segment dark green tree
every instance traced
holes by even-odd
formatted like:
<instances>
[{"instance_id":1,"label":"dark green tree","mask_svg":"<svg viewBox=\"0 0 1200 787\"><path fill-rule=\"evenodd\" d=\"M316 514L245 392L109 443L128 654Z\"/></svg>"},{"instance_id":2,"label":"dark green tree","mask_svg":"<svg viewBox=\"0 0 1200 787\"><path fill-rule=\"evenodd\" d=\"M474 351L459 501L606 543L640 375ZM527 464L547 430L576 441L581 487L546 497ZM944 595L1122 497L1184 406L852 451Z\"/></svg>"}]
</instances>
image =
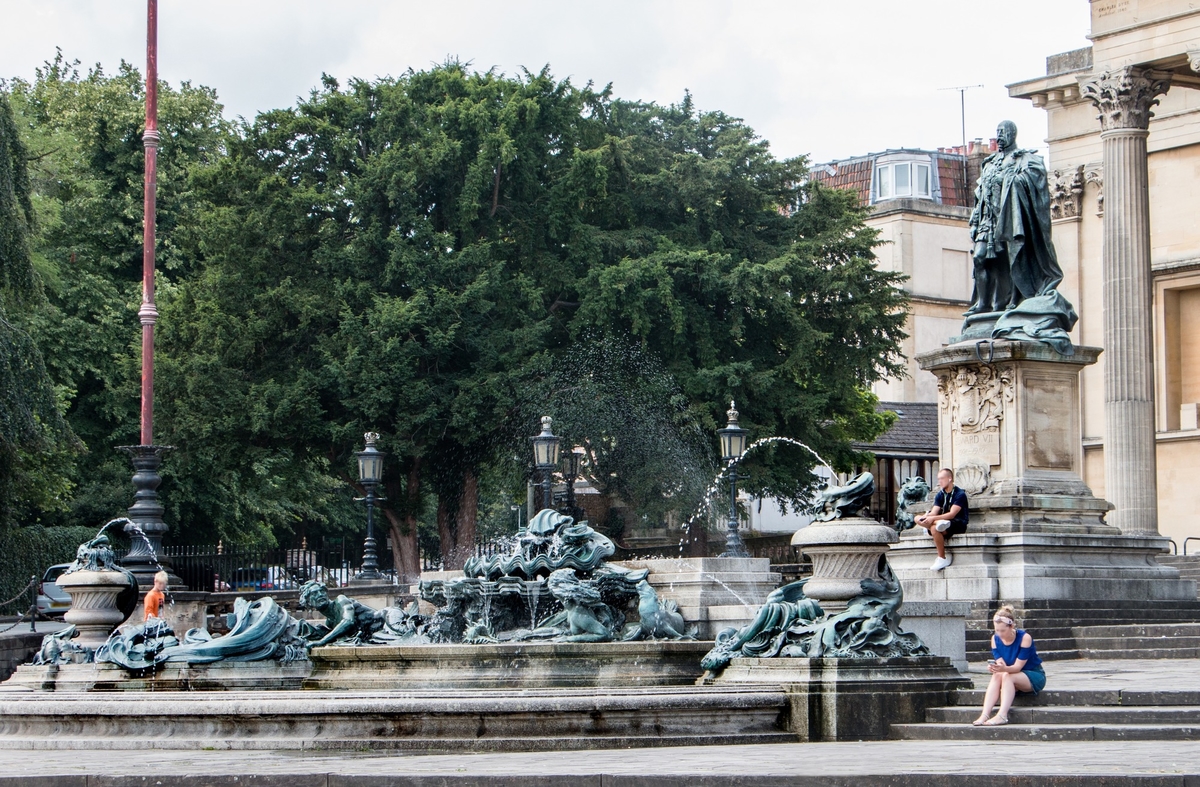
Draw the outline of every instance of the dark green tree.
<instances>
[{"instance_id":1,"label":"dark green tree","mask_svg":"<svg viewBox=\"0 0 1200 787\"><path fill-rule=\"evenodd\" d=\"M96 67L83 74L60 54L38 70L34 80L13 79L7 83L21 137L29 153L29 198L37 224L29 239L34 279L45 297L21 316L21 324L40 349L47 372L60 397L67 422L80 439L86 454L56 456L55 464L73 489L66 506L39 506L33 513L49 523L92 525L122 512L132 502L129 461L112 447L138 441L140 330L136 314L140 300L142 243L144 83L137 70L124 62L113 76ZM229 130L213 91L184 84L175 88L164 83L159 86L161 144L158 169L159 287L167 298L175 281L193 274L192 257L181 250L189 245L198 204L187 180L190 167L223 155ZM172 495L170 478L162 490L168 501Z\"/></svg>"},{"instance_id":2,"label":"dark green tree","mask_svg":"<svg viewBox=\"0 0 1200 787\"><path fill-rule=\"evenodd\" d=\"M41 352L18 321L43 298L32 267L30 239L34 217L27 167L28 155L17 129L7 93L0 90L0 528L29 517L29 511L61 509L70 484L50 460L69 454L75 442L59 411L53 384L46 372Z\"/></svg>"},{"instance_id":3,"label":"dark green tree","mask_svg":"<svg viewBox=\"0 0 1200 787\"><path fill-rule=\"evenodd\" d=\"M384 433L386 510L399 569L410 576L417 568L416 530L427 493L435 494L441 547L449 565L460 564L473 542L481 478L499 463L523 462L537 421L573 383L555 376L556 362L598 340L631 344L666 370L667 422L689 444L718 428L732 395L755 433L798 437L844 466L855 458L849 442L872 437L884 427L867 385L893 372L905 305L895 276L876 270L862 210L846 195L806 184L803 159L778 161L744 123L719 113L625 102L536 72L511 78L450 63L426 72L341 87L331 79L295 108L265 113L244 128L225 158L195 172L192 184L208 206L188 237L196 271L164 300L163 402L180 481L179 522L213 522L228 535L350 520L337 486L353 480L350 454L368 428ZM811 456L775 448L754 458L753 489L795 501L807 490ZM606 451L593 471L618 480L622 495L667 494L640 480L627 452ZM580 419L574 439L604 442ZM614 373L636 379L634 367Z\"/></svg>"}]
</instances>

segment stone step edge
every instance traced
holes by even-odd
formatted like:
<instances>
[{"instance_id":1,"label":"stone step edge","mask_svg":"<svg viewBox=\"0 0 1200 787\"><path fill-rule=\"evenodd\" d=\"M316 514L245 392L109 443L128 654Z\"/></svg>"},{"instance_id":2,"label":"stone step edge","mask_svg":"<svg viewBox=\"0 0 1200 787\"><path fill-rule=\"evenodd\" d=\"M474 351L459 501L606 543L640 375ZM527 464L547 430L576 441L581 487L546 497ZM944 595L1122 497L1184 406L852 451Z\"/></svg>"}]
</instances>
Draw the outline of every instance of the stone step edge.
<instances>
[{"instance_id":1,"label":"stone step edge","mask_svg":"<svg viewBox=\"0 0 1200 787\"><path fill-rule=\"evenodd\" d=\"M468 751L534 751L636 748L659 746L740 745L797 742L796 734L780 730L776 732L652 736L613 735L471 738L454 737L438 738L379 738L375 737L316 739L270 738L138 738L138 750L313 750L328 751L399 750L453 753ZM127 749L131 743L127 737L17 738L0 736L0 750L26 750L33 751Z\"/></svg>"},{"instance_id":2,"label":"stone step edge","mask_svg":"<svg viewBox=\"0 0 1200 787\"><path fill-rule=\"evenodd\" d=\"M1016 708L1062 707L1100 708L1108 707L1121 708L1173 708L1183 706L1200 706L1200 690L1164 690L1148 691L1126 690L1063 690L1046 690L1036 698L1018 697L1014 703ZM952 694L955 705L937 706L943 708L961 708L980 705L984 695L984 689L961 689Z\"/></svg>"},{"instance_id":3,"label":"stone step edge","mask_svg":"<svg viewBox=\"0 0 1200 787\"><path fill-rule=\"evenodd\" d=\"M1151 717L1144 723L1174 726L1178 724L1195 722L1200 725L1200 706L1190 705L1164 706L1123 706L1103 705L1085 706L1063 705L1037 705L1018 707L1014 706L1011 713L1023 721L1013 723L1036 724L1079 723L1080 719L1073 717L1089 714L1096 716L1096 723L1113 724L1140 724L1136 720L1127 722L1104 720L1104 717L1120 716L1135 717ZM969 723L979 713L979 705L945 706L926 710L926 723L959 724L958 717ZM1185 716L1184 720L1178 722L1170 719L1155 721L1154 716ZM1061 720L1032 718L1039 715L1065 717ZM941 717L935 721L928 718L931 713Z\"/></svg>"},{"instance_id":4,"label":"stone step edge","mask_svg":"<svg viewBox=\"0 0 1200 787\"><path fill-rule=\"evenodd\" d=\"M968 723L929 722L929 723L894 724L889 727L892 738L911 740L918 739L940 739L973 737L1019 739L1119 740L1124 739L1155 740L1200 740L1200 724L1194 725L1155 724L1149 725L1121 724L1049 724L1037 723L1029 724L1011 723L997 727L976 727Z\"/></svg>"}]
</instances>

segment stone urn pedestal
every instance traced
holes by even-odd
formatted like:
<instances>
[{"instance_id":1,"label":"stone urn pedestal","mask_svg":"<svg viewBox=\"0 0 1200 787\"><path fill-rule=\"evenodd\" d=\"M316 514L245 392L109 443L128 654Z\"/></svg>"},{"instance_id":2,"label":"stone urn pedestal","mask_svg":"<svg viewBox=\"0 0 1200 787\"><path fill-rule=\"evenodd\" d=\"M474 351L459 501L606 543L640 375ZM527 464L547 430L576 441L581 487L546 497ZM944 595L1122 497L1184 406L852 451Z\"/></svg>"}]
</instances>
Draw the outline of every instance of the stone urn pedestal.
<instances>
[{"instance_id":1,"label":"stone urn pedestal","mask_svg":"<svg viewBox=\"0 0 1200 787\"><path fill-rule=\"evenodd\" d=\"M865 579L880 580L880 559L888 553L889 545L897 540L896 530L872 520L857 516L826 521L816 521L796 532L790 541L813 561L813 574L803 589L807 597L816 600L824 611L835 613L846 609L848 601L862 593L861 581Z\"/></svg>"},{"instance_id":2,"label":"stone urn pedestal","mask_svg":"<svg viewBox=\"0 0 1200 787\"><path fill-rule=\"evenodd\" d=\"M939 405L938 441L940 465L954 469L956 484L969 494L970 529L947 542L953 564L939 573L929 570L936 553L928 532L919 526L905 532L891 548L889 562L902 583L906 601L970 601L984 608L1003 601L1022 607L1030 600L1124 601L1195 600L1195 582L1180 580L1178 570L1157 564L1155 556L1166 551L1167 539L1156 535L1125 535L1103 520L1111 505L1092 493L1082 478L1079 372L1098 358L1099 348L1076 346L1072 355L1062 355L1045 343L1024 341L960 342L917 357L920 366L938 377Z\"/></svg>"},{"instance_id":3,"label":"stone urn pedestal","mask_svg":"<svg viewBox=\"0 0 1200 787\"><path fill-rule=\"evenodd\" d=\"M80 570L60 575L56 581L72 598L71 608L65 613L64 621L77 627L78 633L74 640L76 644L90 648L98 648L106 642L113 631L124 622L127 616L119 607L118 599L124 591L136 593L136 587L131 592L129 575L115 570Z\"/></svg>"},{"instance_id":4,"label":"stone urn pedestal","mask_svg":"<svg viewBox=\"0 0 1200 787\"><path fill-rule=\"evenodd\" d=\"M898 539L894 529L853 513L870 495L874 485L867 473L845 487L828 492L827 515L835 504L841 515L825 521L817 521L796 532L792 540L813 562L813 576L803 585L803 597L817 601L824 614L806 624L786 612L786 597L777 594L756 620L768 627L760 631L746 629L738 634L748 647L769 640L799 642L804 629L816 629L812 640L838 639L838 631L861 632L875 620L874 638L851 636L833 646L845 649L830 656L810 643L797 657L794 644L766 657L740 655L715 675L716 668L699 681L700 685L739 686L746 684L781 685L788 698L788 729L802 741L837 741L887 738L892 724L924 720L925 709L947 703L953 691L970 686L946 656L932 654L914 635L899 633L899 591L886 563L889 546ZM896 655L889 655L887 641L894 635L911 643ZM881 650L851 644L869 639L879 642ZM789 620L787 629L770 628L772 620ZM862 586L866 579L875 584L875 590Z\"/></svg>"}]
</instances>

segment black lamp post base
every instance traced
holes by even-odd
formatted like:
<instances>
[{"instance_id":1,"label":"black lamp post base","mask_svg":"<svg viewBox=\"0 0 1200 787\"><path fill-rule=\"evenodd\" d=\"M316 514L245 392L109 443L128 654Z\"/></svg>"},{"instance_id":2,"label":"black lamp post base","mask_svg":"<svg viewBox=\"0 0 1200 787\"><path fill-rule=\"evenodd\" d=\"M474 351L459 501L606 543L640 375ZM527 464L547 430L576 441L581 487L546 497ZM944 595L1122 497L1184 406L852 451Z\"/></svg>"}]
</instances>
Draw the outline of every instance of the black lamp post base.
<instances>
[{"instance_id":1,"label":"black lamp post base","mask_svg":"<svg viewBox=\"0 0 1200 787\"><path fill-rule=\"evenodd\" d=\"M186 586L182 579L172 572L170 562L163 554L162 538L169 528L163 520L164 508L158 500L157 489L161 482L159 471L163 454L173 448L167 446L139 445L118 447L119 451L126 453L131 457L135 472L132 478L135 489L135 502L127 511L130 522L123 528L130 541L130 550L120 563L137 578L140 590L153 588L154 576L160 570L168 571L168 588L175 590L185 590Z\"/></svg>"},{"instance_id":2,"label":"black lamp post base","mask_svg":"<svg viewBox=\"0 0 1200 787\"><path fill-rule=\"evenodd\" d=\"M726 550L718 556L725 558L747 558L751 557L736 528L735 524L728 529L726 540Z\"/></svg>"}]
</instances>

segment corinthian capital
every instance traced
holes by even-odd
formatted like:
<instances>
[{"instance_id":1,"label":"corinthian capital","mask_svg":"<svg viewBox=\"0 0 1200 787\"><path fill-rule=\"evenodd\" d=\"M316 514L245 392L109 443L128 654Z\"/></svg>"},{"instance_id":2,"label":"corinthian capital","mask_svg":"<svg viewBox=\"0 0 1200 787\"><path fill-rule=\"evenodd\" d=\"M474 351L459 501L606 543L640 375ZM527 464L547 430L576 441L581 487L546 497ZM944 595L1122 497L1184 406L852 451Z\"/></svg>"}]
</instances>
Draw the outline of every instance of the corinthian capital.
<instances>
[{"instance_id":1,"label":"corinthian capital","mask_svg":"<svg viewBox=\"0 0 1200 787\"><path fill-rule=\"evenodd\" d=\"M1148 129L1149 121L1153 114L1150 109L1158 103L1158 97L1167 91L1170 85L1169 73L1134 67L1125 67L1112 71L1105 71L1093 76L1080 77L1080 91L1082 96L1091 100L1099 111L1098 117L1103 131L1121 129Z\"/></svg>"}]
</instances>

